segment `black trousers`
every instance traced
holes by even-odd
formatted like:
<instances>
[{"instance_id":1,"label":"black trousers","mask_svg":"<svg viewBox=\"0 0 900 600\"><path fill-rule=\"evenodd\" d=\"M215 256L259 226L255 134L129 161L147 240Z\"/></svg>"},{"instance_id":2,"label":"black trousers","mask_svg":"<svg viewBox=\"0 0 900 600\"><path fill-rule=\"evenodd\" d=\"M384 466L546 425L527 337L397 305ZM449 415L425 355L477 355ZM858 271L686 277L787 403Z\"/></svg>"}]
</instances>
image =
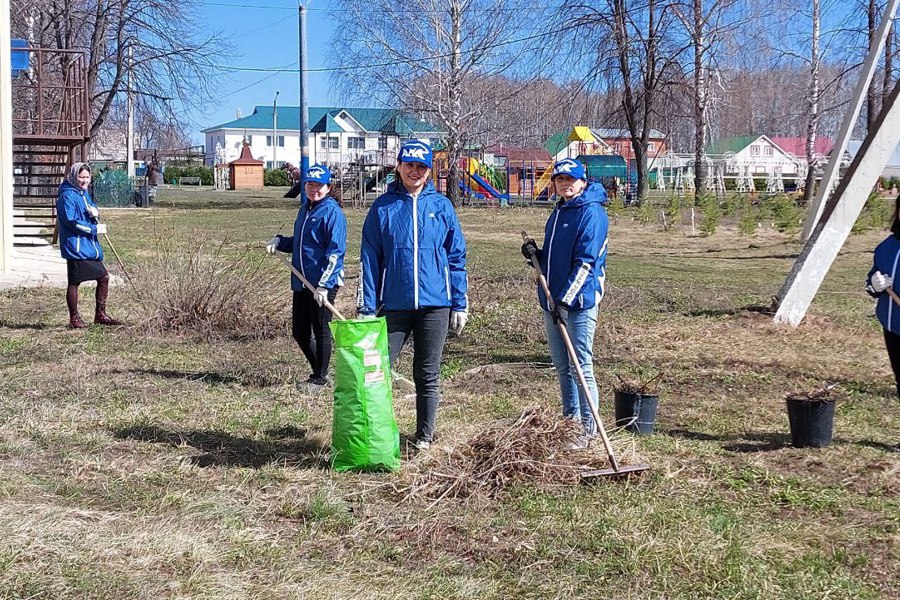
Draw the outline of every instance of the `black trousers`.
<instances>
[{"instance_id":1,"label":"black trousers","mask_svg":"<svg viewBox=\"0 0 900 600\"><path fill-rule=\"evenodd\" d=\"M413 335L413 377L416 389L416 406L417 418L415 438L418 440L433 441L436 424L437 409L440 399L439 382L442 354L449 328L450 308L428 308L406 311L384 311L388 330L390 359L392 367L396 364L397 359L409 336Z\"/></svg>"},{"instance_id":2,"label":"black trousers","mask_svg":"<svg viewBox=\"0 0 900 600\"><path fill-rule=\"evenodd\" d=\"M292 314L292 335L309 363L312 370L310 380L319 383L325 383L332 350L332 340L328 325L332 319L332 314L326 306L319 307L309 290L293 291ZM333 304L337 293L337 288L329 289L328 296L329 302Z\"/></svg>"},{"instance_id":3,"label":"black trousers","mask_svg":"<svg viewBox=\"0 0 900 600\"><path fill-rule=\"evenodd\" d=\"M884 336L891 365L894 373L898 396L900 398L900 336L885 329L884 332Z\"/></svg>"}]
</instances>

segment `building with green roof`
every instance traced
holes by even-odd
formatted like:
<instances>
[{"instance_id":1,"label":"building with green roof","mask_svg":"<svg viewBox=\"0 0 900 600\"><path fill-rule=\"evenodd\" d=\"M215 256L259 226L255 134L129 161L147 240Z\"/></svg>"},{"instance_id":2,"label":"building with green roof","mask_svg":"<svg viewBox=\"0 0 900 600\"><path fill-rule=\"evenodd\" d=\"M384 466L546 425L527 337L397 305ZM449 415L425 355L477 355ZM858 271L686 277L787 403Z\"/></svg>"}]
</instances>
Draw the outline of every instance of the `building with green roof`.
<instances>
[{"instance_id":1,"label":"building with green roof","mask_svg":"<svg viewBox=\"0 0 900 600\"><path fill-rule=\"evenodd\" d=\"M364 108L310 107L308 113L311 164L317 162L338 166L354 163L368 165L390 165L394 163L399 146L404 140L417 139L438 143L444 136L444 131L438 126L396 109ZM288 162L298 166L300 159L300 112L297 106L277 106L277 115L272 105L258 105L252 114L202 130L206 144L206 164L211 165L217 162L229 162L239 157L244 137L248 139L251 153L254 157L265 161L268 168Z\"/></svg>"}]
</instances>

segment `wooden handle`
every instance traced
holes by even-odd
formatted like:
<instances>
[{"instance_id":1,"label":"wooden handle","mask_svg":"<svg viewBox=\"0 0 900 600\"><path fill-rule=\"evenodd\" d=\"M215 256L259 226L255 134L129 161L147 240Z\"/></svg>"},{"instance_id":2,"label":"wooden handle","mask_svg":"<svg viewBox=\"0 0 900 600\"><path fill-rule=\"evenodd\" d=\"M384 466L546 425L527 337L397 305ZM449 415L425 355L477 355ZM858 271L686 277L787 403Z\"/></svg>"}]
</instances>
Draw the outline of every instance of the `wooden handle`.
<instances>
[{"instance_id":1,"label":"wooden handle","mask_svg":"<svg viewBox=\"0 0 900 600\"><path fill-rule=\"evenodd\" d=\"M890 287L885 288L885 290L889 295L897 306L900 307L900 296L893 290L892 286L888 286Z\"/></svg>"},{"instance_id":2,"label":"wooden handle","mask_svg":"<svg viewBox=\"0 0 900 600\"><path fill-rule=\"evenodd\" d=\"M281 261L285 263L306 288L314 294L316 292L316 288L312 286L309 282L293 265L285 256L282 252L276 251L276 254ZM338 320L345 320L344 316L326 299L323 303Z\"/></svg>"}]
</instances>

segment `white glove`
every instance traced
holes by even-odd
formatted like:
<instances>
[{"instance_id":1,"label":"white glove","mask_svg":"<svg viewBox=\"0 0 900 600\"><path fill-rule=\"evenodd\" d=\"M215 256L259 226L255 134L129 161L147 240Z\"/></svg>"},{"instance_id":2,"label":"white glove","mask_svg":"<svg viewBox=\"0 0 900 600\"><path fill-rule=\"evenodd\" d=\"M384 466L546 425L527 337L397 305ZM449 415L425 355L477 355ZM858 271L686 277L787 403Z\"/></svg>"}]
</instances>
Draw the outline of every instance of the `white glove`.
<instances>
[{"instance_id":1,"label":"white glove","mask_svg":"<svg viewBox=\"0 0 900 600\"><path fill-rule=\"evenodd\" d=\"M98 235L103 234L107 234L107 225L105 224L99 223L96 225L97 229L97 233Z\"/></svg>"},{"instance_id":2,"label":"white glove","mask_svg":"<svg viewBox=\"0 0 900 600\"><path fill-rule=\"evenodd\" d=\"M885 275L879 271L876 271L871 278L871 286L875 292L881 292L892 286L893 282L892 277Z\"/></svg>"},{"instance_id":3,"label":"white glove","mask_svg":"<svg viewBox=\"0 0 900 600\"><path fill-rule=\"evenodd\" d=\"M460 335L468 320L468 314L464 311L454 311L451 313L450 324L450 328L455 334Z\"/></svg>"},{"instance_id":4,"label":"white glove","mask_svg":"<svg viewBox=\"0 0 900 600\"><path fill-rule=\"evenodd\" d=\"M317 304L322 307L327 300L328 288L318 287L314 293L313 297Z\"/></svg>"},{"instance_id":5,"label":"white glove","mask_svg":"<svg viewBox=\"0 0 900 600\"><path fill-rule=\"evenodd\" d=\"M99 212L97 208L93 206L89 205L88 204L86 208L88 213L92 218L98 218L99 214Z\"/></svg>"},{"instance_id":6,"label":"white glove","mask_svg":"<svg viewBox=\"0 0 900 600\"><path fill-rule=\"evenodd\" d=\"M265 246L265 249L268 254L274 255L277 249L277 247L280 242L281 237L277 235L267 242Z\"/></svg>"}]
</instances>

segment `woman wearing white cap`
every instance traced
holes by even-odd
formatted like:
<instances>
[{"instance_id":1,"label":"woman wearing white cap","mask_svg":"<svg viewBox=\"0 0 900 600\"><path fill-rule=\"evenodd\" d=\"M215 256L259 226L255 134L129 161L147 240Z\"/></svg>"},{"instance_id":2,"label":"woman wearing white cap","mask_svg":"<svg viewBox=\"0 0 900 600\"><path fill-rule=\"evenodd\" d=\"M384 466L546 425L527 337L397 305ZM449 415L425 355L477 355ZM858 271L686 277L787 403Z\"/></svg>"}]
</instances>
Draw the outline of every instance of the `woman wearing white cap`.
<instances>
[{"instance_id":1,"label":"woman wearing white cap","mask_svg":"<svg viewBox=\"0 0 900 600\"><path fill-rule=\"evenodd\" d=\"M549 306L543 290L538 287L538 298L542 308L551 356L559 378L564 416L580 420L585 432L575 447L585 447L597 430L588 402L598 406L599 399L593 371L593 342L599 304L605 291L605 265L607 253L608 218L603 205L607 200L605 189L598 183L588 183L583 164L573 158L556 162L552 172L552 182L558 201L545 226L543 251L532 240L522 245L522 253L528 259L536 252L553 299L553 306ZM577 380L576 370L572 364L557 325L560 321L564 323L590 391L590 397L586 397Z\"/></svg>"},{"instance_id":2,"label":"woman wearing white cap","mask_svg":"<svg viewBox=\"0 0 900 600\"><path fill-rule=\"evenodd\" d=\"M346 245L346 218L336 200L330 194L331 174L327 166L317 164L309 168L304 175L304 184L308 202L300 207L295 223L293 236L288 237L277 235L266 244L266 251L274 255L275 250L292 254L292 264L316 289L315 293L309 291L297 277L292 274L291 283L293 292L292 313L292 334L309 363L312 370L305 386L309 392L315 393L328 383L327 374L331 353L331 336L328 325L333 315L324 303L326 299L333 304L339 287L343 285L343 264Z\"/></svg>"},{"instance_id":3,"label":"woman wearing white cap","mask_svg":"<svg viewBox=\"0 0 900 600\"><path fill-rule=\"evenodd\" d=\"M467 321L467 295L466 245L457 216L449 199L437 192L431 180L432 150L428 143L410 140L402 145L398 154L397 173L399 177L370 208L363 227L361 247L361 270L358 306L360 315L374 315L380 311L386 318L389 337L390 359L393 366L410 334L414 343L413 374L416 390L417 421L413 444L418 449L427 449L434 438L439 397L439 376L443 349L449 329L460 334Z\"/></svg>"}]
</instances>

